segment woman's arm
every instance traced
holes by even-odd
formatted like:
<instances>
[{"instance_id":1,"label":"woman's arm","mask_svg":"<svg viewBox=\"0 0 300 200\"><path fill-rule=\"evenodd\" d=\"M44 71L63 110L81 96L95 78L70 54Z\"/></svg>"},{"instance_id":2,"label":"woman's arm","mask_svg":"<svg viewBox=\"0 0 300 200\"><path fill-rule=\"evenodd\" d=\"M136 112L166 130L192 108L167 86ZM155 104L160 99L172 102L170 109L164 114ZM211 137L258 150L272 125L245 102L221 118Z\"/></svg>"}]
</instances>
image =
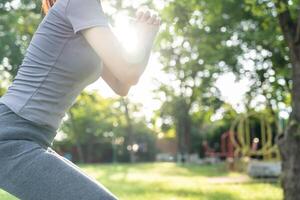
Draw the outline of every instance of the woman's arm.
<instances>
[{"instance_id":1,"label":"woman's arm","mask_svg":"<svg viewBox=\"0 0 300 200\"><path fill-rule=\"evenodd\" d=\"M95 51L101 58L104 64L115 77L123 83L126 83L126 85L135 85L140 77L144 71L149 59L151 53L151 49L160 24L160 20L154 13L152 16L150 10L139 10L137 13L137 18L136 27L138 34L139 38L138 47L138 51L133 53L127 52L118 40L114 34L110 27L103 27L97 26L89 28L82 30L83 35ZM130 58L139 58L138 60Z\"/></svg>"},{"instance_id":2,"label":"woman's arm","mask_svg":"<svg viewBox=\"0 0 300 200\"><path fill-rule=\"evenodd\" d=\"M107 67L108 66L103 65L103 68L101 74L102 79L106 82L115 93L121 96L126 96L128 93L131 86L131 85L121 82L120 80L115 77Z\"/></svg>"}]
</instances>

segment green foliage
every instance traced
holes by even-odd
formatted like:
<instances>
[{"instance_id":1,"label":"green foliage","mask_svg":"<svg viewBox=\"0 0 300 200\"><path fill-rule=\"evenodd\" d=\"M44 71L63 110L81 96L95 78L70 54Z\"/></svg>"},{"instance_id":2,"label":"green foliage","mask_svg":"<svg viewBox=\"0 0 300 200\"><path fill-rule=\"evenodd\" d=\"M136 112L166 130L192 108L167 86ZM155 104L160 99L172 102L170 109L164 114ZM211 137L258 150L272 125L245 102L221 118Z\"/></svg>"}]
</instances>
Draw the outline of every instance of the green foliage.
<instances>
[{"instance_id":1,"label":"green foliage","mask_svg":"<svg viewBox=\"0 0 300 200\"><path fill-rule=\"evenodd\" d=\"M76 140L84 143L95 139L92 139L99 136L104 138L103 134L106 132L112 131L115 125L116 126L124 124L124 119L115 117L118 116L122 116L122 112L117 107L118 103L117 100L102 98L99 94L95 93L90 94L86 92L83 92L77 97L76 101L68 113L69 115L69 120L65 122L65 127L64 125L62 131L70 132L70 140L74 142ZM76 131L70 131L73 127L75 126Z\"/></svg>"},{"instance_id":2,"label":"green foliage","mask_svg":"<svg viewBox=\"0 0 300 200\"><path fill-rule=\"evenodd\" d=\"M9 72L12 75L11 80L14 78L21 63L25 53L28 45L31 39L33 34L42 18L40 12L41 1L32 1L24 0L19 4L10 0L5 0L0 2L0 19L1 23L0 28L0 70Z\"/></svg>"}]
</instances>

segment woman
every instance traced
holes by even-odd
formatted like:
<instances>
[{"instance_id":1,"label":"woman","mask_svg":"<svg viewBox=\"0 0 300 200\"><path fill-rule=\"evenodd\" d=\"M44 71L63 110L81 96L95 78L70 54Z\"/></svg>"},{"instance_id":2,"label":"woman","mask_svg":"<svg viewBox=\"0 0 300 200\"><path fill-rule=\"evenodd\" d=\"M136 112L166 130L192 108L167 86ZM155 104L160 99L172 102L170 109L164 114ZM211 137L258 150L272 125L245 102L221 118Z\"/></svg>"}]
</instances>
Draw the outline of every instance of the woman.
<instances>
[{"instance_id":1,"label":"woman","mask_svg":"<svg viewBox=\"0 0 300 200\"><path fill-rule=\"evenodd\" d=\"M43 0L43 10L46 14L36 31L28 47L23 61L13 82L9 87L7 91L0 99L0 187L10 193L23 200L74 200L78 199L95 200L111 200L117 198L103 186L94 179L86 175L74 164L56 153L51 147L58 128L66 111L74 102L76 98L85 87L96 80L101 76L116 93L122 96L126 96L131 86L137 84L140 77L144 71L148 61L152 45L160 24L160 19L148 9L137 11L135 26L140 40L138 52L132 53L126 52L113 33L107 19L104 14L99 0Z\"/></svg>"}]
</instances>

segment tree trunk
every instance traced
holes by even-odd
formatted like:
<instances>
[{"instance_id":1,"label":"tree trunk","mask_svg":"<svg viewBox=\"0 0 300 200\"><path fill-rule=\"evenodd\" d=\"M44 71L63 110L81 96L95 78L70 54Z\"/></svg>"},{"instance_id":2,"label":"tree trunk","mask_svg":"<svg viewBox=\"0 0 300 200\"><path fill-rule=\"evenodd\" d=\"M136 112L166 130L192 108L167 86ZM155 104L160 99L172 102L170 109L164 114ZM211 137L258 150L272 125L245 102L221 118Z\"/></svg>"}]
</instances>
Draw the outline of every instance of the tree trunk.
<instances>
[{"instance_id":1,"label":"tree trunk","mask_svg":"<svg viewBox=\"0 0 300 200\"><path fill-rule=\"evenodd\" d=\"M300 37L300 11L296 21L291 17L287 0L278 0L275 4L278 9L278 14L279 24L290 52L290 59L292 66L292 79L293 83L292 90L292 112L290 116L288 125L283 135L277 140L282 161L282 170L281 183L283 188L284 196L284 200L299 200L300 198L300 153L300 47L299 43ZM284 11L282 5L285 5Z\"/></svg>"},{"instance_id":2,"label":"tree trunk","mask_svg":"<svg viewBox=\"0 0 300 200\"><path fill-rule=\"evenodd\" d=\"M78 140L76 140L76 146L79 158L79 162L82 163L84 163L84 157L82 147L80 143L79 144Z\"/></svg>"},{"instance_id":3,"label":"tree trunk","mask_svg":"<svg viewBox=\"0 0 300 200\"><path fill-rule=\"evenodd\" d=\"M300 176L300 139L299 137L295 137L295 134L299 134L299 123L292 125L291 123L287 129L285 134L278 142L279 147L282 161L282 172L281 183L283 188L285 200L299 200L300 198L300 180L299 182Z\"/></svg>"},{"instance_id":4,"label":"tree trunk","mask_svg":"<svg viewBox=\"0 0 300 200\"><path fill-rule=\"evenodd\" d=\"M177 114L177 124L176 129L178 140L178 151L179 149L181 160L179 161L183 163L187 161L188 161L190 152L190 144L191 124L191 119L189 113L190 105L188 105L183 97L179 100L179 106L178 104L176 108L180 108L181 109Z\"/></svg>"},{"instance_id":5,"label":"tree trunk","mask_svg":"<svg viewBox=\"0 0 300 200\"><path fill-rule=\"evenodd\" d=\"M299 200L300 198L300 162L300 61L299 46L291 50L293 70L293 78L292 101L292 111L287 128L284 135L278 140L279 149L282 160L282 188L283 186L285 200Z\"/></svg>"},{"instance_id":6,"label":"tree trunk","mask_svg":"<svg viewBox=\"0 0 300 200\"><path fill-rule=\"evenodd\" d=\"M90 163L93 162L94 157L93 152L93 148L94 144L93 146L93 141L89 141L89 143L87 145L87 153L86 158L87 156L86 162Z\"/></svg>"},{"instance_id":7,"label":"tree trunk","mask_svg":"<svg viewBox=\"0 0 300 200\"><path fill-rule=\"evenodd\" d=\"M128 107L128 103L123 97L122 101L124 105L125 111L125 115L127 123L128 139L128 145L132 146L131 147L130 152L129 150L130 162L133 163L135 162L135 157L133 149L132 149L134 141L133 134L133 132L131 120Z\"/></svg>"},{"instance_id":8,"label":"tree trunk","mask_svg":"<svg viewBox=\"0 0 300 200\"><path fill-rule=\"evenodd\" d=\"M183 124L181 120L181 119L180 117L177 121L176 129L177 137L178 152L180 155L180 159L178 161L182 163L186 162L185 161L185 152L184 135Z\"/></svg>"},{"instance_id":9,"label":"tree trunk","mask_svg":"<svg viewBox=\"0 0 300 200\"><path fill-rule=\"evenodd\" d=\"M76 140L76 146L79 158L79 162L83 163L84 161L84 159L82 147L78 140ZM75 137L76 134L76 126L74 122L74 118L73 114L71 110L69 110L70 118L70 123L71 121L72 130Z\"/></svg>"}]
</instances>

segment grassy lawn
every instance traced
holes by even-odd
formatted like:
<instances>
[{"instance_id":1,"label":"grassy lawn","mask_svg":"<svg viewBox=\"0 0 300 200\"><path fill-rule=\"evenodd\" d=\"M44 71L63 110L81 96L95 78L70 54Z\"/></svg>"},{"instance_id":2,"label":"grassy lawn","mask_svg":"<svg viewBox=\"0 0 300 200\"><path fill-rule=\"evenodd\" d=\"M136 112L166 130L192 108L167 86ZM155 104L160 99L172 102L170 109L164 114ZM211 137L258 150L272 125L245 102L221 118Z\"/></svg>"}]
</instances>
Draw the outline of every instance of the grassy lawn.
<instances>
[{"instance_id":1,"label":"grassy lawn","mask_svg":"<svg viewBox=\"0 0 300 200\"><path fill-rule=\"evenodd\" d=\"M209 166L202 166L190 165L184 166L171 163L153 163L149 164L133 164L135 165L125 164L110 165L100 164L83 164L79 165L86 173L95 178L108 188L122 200L283 200L282 191L278 183L274 184L266 183L255 181L243 174L227 172L223 165ZM1 190L0 189L0 200L10 200L17 199Z\"/></svg>"}]
</instances>

